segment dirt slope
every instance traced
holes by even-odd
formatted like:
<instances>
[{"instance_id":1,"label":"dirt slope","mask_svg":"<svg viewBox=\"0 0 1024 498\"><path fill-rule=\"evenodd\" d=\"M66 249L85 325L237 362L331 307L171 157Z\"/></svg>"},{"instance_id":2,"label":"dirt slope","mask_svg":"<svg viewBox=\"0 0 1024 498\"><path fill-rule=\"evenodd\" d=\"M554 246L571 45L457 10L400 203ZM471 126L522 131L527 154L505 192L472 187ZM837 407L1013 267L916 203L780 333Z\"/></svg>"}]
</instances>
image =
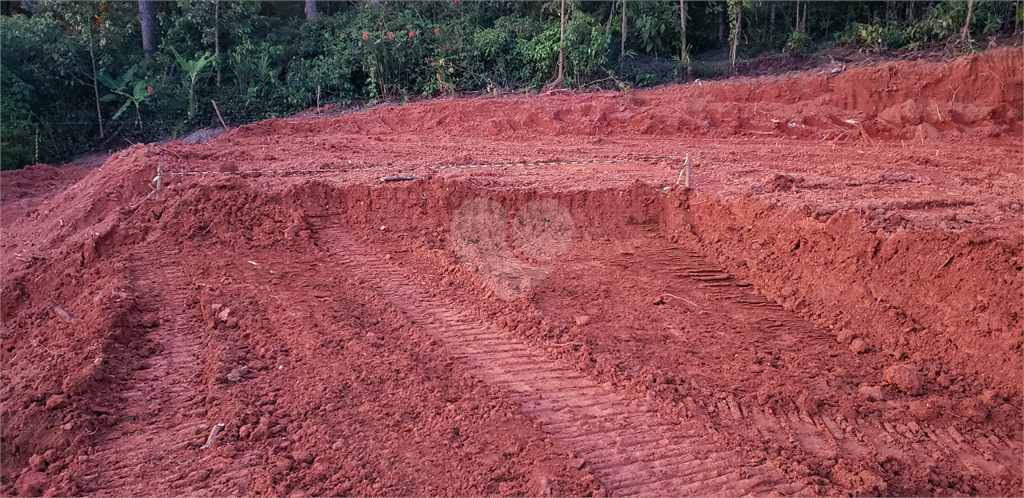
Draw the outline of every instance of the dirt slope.
<instances>
[{"instance_id":1,"label":"dirt slope","mask_svg":"<svg viewBox=\"0 0 1024 498\"><path fill-rule=\"evenodd\" d=\"M308 121L272 120L238 128L207 144L144 145L120 152L88 173L38 166L2 176L1 488L4 495L836 495L1019 495L1023 490L1021 309L1024 304L1022 51L1008 47L947 62L888 63L830 74L807 74L661 88L647 92L441 100ZM693 189L677 185L686 155L691 156ZM408 182L380 182L391 173L422 177ZM164 191L153 191L158 167Z\"/></svg>"}]
</instances>

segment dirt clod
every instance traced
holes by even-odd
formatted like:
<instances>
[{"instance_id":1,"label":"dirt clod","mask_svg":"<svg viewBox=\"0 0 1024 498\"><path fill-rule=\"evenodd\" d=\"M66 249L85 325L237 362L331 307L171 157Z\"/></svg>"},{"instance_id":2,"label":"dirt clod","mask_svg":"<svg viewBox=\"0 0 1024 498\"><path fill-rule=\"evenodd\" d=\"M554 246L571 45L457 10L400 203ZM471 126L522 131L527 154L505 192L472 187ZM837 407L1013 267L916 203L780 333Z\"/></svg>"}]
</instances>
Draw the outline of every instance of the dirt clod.
<instances>
[{"instance_id":1,"label":"dirt clod","mask_svg":"<svg viewBox=\"0 0 1024 498\"><path fill-rule=\"evenodd\" d=\"M807 392L803 392L798 397L796 403L798 407L809 415L813 416L818 413L820 401L813 395Z\"/></svg>"},{"instance_id":2,"label":"dirt clod","mask_svg":"<svg viewBox=\"0 0 1024 498\"><path fill-rule=\"evenodd\" d=\"M44 471L47 465L43 457L39 455L32 455L29 459L29 467L33 470L41 472Z\"/></svg>"},{"instance_id":3,"label":"dirt clod","mask_svg":"<svg viewBox=\"0 0 1024 498\"><path fill-rule=\"evenodd\" d=\"M923 379L917 368L909 364L897 364L886 368L883 374L883 381L910 395L917 395L921 393L923 388Z\"/></svg>"},{"instance_id":4,"label":"dirt clod","mask_svg":"<svg viewBox=\"0 0 1024 498\"><path fill-rule=\"evenodd\" d=\"M858 387L858 393L863 397L871 401L880 401L884 399L884 394L882 388L879 386L874 386L863 384Z\"/></svg>"},{"instance_id":5,"label":"dirt clod","mask_svg":"<svg viewBox=\"0 0 1024 498\"><path fill-rule=\"evenodd\" d=\"M836 335L837 341L842 344L849 344L857 337L855 331L851 329L843 327L839 330Z\"/></svg>"},{"instance_id":6,"label":"dirt clod","mask_svg":"<svg viewBox=\"0 0 1024 498\"><path fill-rule=\"evenodd\" d=\"M48 487L50 479L45 473L35 470L29 469L22 473L15 483L14 487L16 492L20 496L41 496Z\"/></svg>"},{"instance_id":7,"label":"dirt clod","mask_svg":"<svg viewBox=\"0 0 1024 498\"><path fill-rule=\"evenodd\" d=\"M63 394L55 394L47 398L45 405L47 409L58 409L63 408L67 404L68 400L68 396Z\"/></svg>"},{"instance_id":8,"label":"dirt clod","mask_svg":"<svg viewBox=\"0 0 1024 498\"><path fill-rule=\"evenodd\" d=\"M984 405L990 408L994 408L1002 404L1002 398L998 391L987 389L983 391L980 399Z\"/></svg>"},{"instance_id":9,"label":"dirt clod","mask_svg":"<svg viewBox=\"0 0 1024 498\"><path fill-rule=\"evenodd\" d=\"M962 414L971 420L979 423L985 421L989 415L989 408L983 403L981 399L975 398L969 398L962 401L960 407Z\"/></svg>"},{"instance_id":10,"label":"dirt clod","mask_svg":"<svg viewBox=\"0 0 1024 498\"><path fill-rule=\"evenodd\" d=\"M850 344L849 349L855 354L860 354L865 353L870 351L870 347L867 341L861 338L857 338L852 340Z\"/></svg>"}]
</instances>

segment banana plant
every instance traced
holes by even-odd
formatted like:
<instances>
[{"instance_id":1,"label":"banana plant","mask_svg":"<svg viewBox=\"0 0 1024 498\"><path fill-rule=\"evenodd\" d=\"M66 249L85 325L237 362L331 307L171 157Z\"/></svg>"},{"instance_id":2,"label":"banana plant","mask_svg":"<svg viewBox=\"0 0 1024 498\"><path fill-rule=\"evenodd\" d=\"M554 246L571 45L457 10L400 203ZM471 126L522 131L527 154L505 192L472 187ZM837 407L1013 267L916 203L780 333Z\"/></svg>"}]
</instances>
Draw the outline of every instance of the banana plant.
<instances>
[{"instance_id":1,"label":"banana plant","mask_svg":"<svg viewBox=\"0 0 1024 498\"><path fill-rule=\"evenodd\" d=\"M192 119L196 113L195 88L197 82L205 77L209 77L213 66L207 67L212 60L212 56L209 52L205 53L197 59L191 61L187 60L172 47L170 48L183 72L183 79L184 83L188 88L188 118Z\"/></svg>"},{"instance_id":2,"label":"banana plant","mask_svg":"<svg viewBox=\"0 0 1024 498\"><path fill-rule=\"evenodd\" d=\"M134 105L136 112L136 124L139 128L143 127L139 105L149 97L150 93L150 87L142 80L136 80L133 87L129 93L129 87L134 78L137 66L132 66L129 70L119 77L115 79L110 77L103 73L99 73L99 78L112 92L99 99L104 102L109 102L124 98L124 102L111 119L115 120L119 118L129 106Z\"/></svg>"}]
</instances>

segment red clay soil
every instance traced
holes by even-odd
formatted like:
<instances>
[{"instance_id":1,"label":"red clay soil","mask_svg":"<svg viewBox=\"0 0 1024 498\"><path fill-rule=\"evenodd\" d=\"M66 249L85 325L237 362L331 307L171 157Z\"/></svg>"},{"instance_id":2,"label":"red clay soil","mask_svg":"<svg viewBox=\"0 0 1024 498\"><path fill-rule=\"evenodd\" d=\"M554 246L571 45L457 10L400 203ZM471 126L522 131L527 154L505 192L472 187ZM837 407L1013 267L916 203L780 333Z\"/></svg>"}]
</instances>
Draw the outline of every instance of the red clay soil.
<instances>
[{"instance_id":1,"label":"red clay soil","mask_svg":"<svg viewBox=\"0 0 1024 498\"><path fill-rule=\"evenodd\" d=\"M133 146L90 170L39 165L2 175L2 348L0 352L0 491L5 495L388 495L893 495L978 496L1024 494L1022 307L1024 303L1023 55L1020 48L1003 48L947 62L893 62L830 73L809 73L668 87L650 91L436 100L312 120L270 120L234 129L213 142ZM686 155L690 156L692 188L681 185ZM388 175L411 175L411 181L381 182Z\"/></svg>"}]
</instances>

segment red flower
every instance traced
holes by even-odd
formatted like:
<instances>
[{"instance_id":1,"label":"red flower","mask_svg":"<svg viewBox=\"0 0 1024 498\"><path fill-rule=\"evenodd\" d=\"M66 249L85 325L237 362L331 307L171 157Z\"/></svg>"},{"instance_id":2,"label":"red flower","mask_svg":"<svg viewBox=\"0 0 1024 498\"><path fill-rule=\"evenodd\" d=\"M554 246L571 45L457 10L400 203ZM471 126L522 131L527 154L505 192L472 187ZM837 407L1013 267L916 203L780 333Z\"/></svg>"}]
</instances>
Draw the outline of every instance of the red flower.
<instances>
[{"instance_id":1,"label":"red flower","mask_svg":"<svg viewBox=\"0 0 1024 498\"><path fill-rule=\"evenodd\" d=\"M151 86L146 87L148 88L148 93L151 94L153 93L153 87Z\"/></svg>"},{"instance_id":2,"label":"red flower","mask_svg":"<svg viewBox=\"0 0 1024 498\"><path fill-rule=\"evenodd\" d=\"M415 31L411 30L409 32L409 37L411 40L414 36L414 32Z\"/></svg>"},{"instance_id":3,"label":"red flower","mask_svg":"<svg viewBox=\"0 0 1024 498\"><path fill-rule=\"evenodd\" d=\"M364 41L368 41L369 36L367 32L363 32L363 33L362 37Z\"/></svg>"},{"instance_id":4,"label":"red flower","mask_svg":"<svg viewBox=\"0 0 1024 498\"><path fill-rule=\"evenodd\" d=\"M394 33L390 31L388 35L390 40L393 40L394 38Z\"/></svg>"},{"instance_id":5,"label":"red flower","mask_svg":"<svg viewBox=\"0 0 1024 498\"><path fill-rule=\"evenodd\" d=\"M439 36L440 35L440 31L439 27L435 27L434 33Z\"/></svg>"}]
</instances>

